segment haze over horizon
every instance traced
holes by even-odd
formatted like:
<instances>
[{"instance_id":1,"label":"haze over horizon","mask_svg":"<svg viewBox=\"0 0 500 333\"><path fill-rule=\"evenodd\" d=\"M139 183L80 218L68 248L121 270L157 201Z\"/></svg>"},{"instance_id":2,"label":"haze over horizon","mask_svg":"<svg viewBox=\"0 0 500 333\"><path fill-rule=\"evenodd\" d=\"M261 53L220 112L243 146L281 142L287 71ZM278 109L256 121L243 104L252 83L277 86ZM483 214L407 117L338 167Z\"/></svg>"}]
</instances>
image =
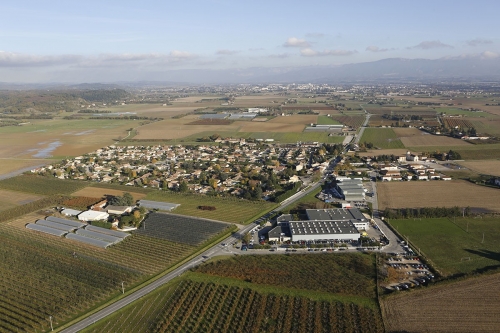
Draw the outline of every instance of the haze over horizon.
<instances>
[{"instance_id":1,"label":"haze over horizon","mask_svg":"<svg viewBox=\"0 0 500 333\"><path fill-rule=\"evenodd\" d=\"M189 73L190 80L195 79L197 71L205 73L202 81L217 80L215 76L228 71L239 71L239 78L257 75L250 68L294 70L306 67L334 67L340 65L365 63L389 58L487 61L500 58L500 23L496 18L500 3L493 1L459 2L451 4L442 2L422 1L412 6L393 1L360 1L355 4L318 1L303 2L293 1L257 1L244 3L224 0L177 2L143 1L87 1L84 5L67 2L44 2L29 0L0 4L0 81L16 83L71 82L105 82L155 80L180 80Z\"/></svg>"}]
</instances>

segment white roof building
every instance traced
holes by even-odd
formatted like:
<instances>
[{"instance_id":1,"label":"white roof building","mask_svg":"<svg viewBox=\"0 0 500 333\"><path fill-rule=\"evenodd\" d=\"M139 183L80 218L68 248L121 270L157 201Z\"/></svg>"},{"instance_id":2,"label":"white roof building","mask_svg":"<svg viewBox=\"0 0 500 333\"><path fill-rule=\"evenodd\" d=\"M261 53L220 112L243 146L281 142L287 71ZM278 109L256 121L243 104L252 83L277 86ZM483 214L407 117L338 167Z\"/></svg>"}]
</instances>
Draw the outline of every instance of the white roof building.
<instances>
[{"instance_id":1,"label":"white roof building","mask_svg":"<svg viewBox=\"0 0 500 333\"><path fill-rule=\"evenodd\" d=\"M78 215L78 219L82 221L90 221L107 220L109 216L109 213L97 211L89 210Z\"/></svg>"}]
</instances>

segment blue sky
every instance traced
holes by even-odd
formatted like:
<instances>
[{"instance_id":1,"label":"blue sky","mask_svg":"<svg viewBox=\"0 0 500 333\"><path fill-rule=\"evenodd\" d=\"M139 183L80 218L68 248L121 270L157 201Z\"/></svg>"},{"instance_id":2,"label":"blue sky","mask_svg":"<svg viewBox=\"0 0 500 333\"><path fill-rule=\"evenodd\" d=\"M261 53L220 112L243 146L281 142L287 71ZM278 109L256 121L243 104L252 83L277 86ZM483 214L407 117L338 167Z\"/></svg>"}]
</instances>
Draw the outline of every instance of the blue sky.
<instances>
[{"instance_id":1,"label":"blue sky","mask_svg":"<svg viewBox=\"0 0 500 333\"><path fill-rule=\"evenodd\" d=\"M215 0L179 1L141 1L89 0L80 2L55 0L17 1L5 0L0 5L0 81L18 81L83 80L99 80L100 75L107 75L106 80L145 78L141 73L179 69L216 69L262 67L291 67L356 63L396 57L435 59L445 57L471 57L494 58L500 54L500 21L498 17L500 1L351 1L238 1ZM134 74L122 75L123 70Z\"/></svg>"}]
</instances>

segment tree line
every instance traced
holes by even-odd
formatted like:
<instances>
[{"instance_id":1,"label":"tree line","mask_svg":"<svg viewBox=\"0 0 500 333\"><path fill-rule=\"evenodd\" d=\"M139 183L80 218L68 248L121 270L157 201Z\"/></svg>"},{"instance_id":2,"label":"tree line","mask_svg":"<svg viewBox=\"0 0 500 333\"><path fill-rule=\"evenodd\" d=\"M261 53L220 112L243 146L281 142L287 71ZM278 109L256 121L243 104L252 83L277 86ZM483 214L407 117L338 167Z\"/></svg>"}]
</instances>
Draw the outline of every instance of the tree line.
<instances>
[{"instance_id":1,"label":"tree line","mask_svg":"<svg viewBox=\"0 0 500 333\"><path fill-rule=\"evenodd\" d=\"M400 219L423 218L433 218L448 217L448 218L460 216L466 216L468 217L472 215L470 207L461 208L457 206L452 207L435 207L413 208L399 208L395 209L387 208L383 211L383 216L388 219Z\"/></svg>"}]
</instances>

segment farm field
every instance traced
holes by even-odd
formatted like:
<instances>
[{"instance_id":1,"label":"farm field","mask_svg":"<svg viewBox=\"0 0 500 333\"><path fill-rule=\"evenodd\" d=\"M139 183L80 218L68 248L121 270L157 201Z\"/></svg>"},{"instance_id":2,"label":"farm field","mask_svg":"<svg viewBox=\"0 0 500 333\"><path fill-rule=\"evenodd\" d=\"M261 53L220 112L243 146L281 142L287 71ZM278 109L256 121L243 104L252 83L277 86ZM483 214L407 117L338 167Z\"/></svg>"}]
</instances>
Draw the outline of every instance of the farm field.
<instances>
[{"instance_id":1,"label":"farm field","mask_svg":"<svg viewBox=\"0 0 500 333\"><path fill-rule=\"evenodd\" d=\"M126 192L130 193L136 201L144 198L147 194L143 193L134 192L134 187L130 188L130 191L124 191L113 189L104 188L98 187L89 186L72 193L70 194L74 196L89 197L94 197L101 198L107 195L118 196L122 196ZM88 186L88 183L84 184Z\"/></svg>"},{"instance_id":2,"label":"farm field","mask_svg":"<svg viewBox=\"0 0 500 333\"><path fill-rule=\"evenodd\" d=\"M287 116L282 116L276 117L270 120L269 123L290 124L295 124L308 125L311 123L316 123L319 116L315 115L309 115L293 114L295 115Z\"/></svg>"},{"instance_id":3,"label":"farm field","mask_svg":"<svg viewBox=\"0 0 500 333\"><path fill-rule=\"evenodd\" d=\"M325 116L318 116L317 124L322 125L328 125L332 124L336 125L337 124L341 124L340 122L336 120L331 117Z\"/></svg>"},{"instance_id":4,"label":"farm field","mask_svg":"<svg viewBox=\"0 0 500 333\"><path fill-rule=\"evenodd\" d=\"M182 215L162 213L150 213L147 218L143 223L144 228L141 228L133 233L167 240L172 242L183 243L194 246L199 245L204 241L210 238L230 227L229 224L196 218L182 216Z\"/></svg>"},{"instance_id":5,"label":"farm field","mask_svg":"<svg viewBox=\"0 0 500 333\"><path fill-rule=\"evenodd\" d=\"M3 127L0 131L0 157L21 158L38 158L45 159L53 156L58 157L77 156L115 142L117 138L127 136L127 128L134 127L139 123L132 120L94 120L90 119L74 120L55 119L51 120L39 120L33 121L26 125L22 126Z\"/></svg>"},{"instance_id":6,"label":"farm field","mask_svg":"<svg viewBox=\"0 0 500 333\"><path fill-rule=\"evenodd\" d=\"M28 193L44 195L65 194L70 194L88 185L88 183L72 180L64 180L28 174L24 174L14 177L0 180L0 189L10 190Z\"/></svg>"},{"instance_id":7,"label":"farm field","mask_svg":"<svg viewBox=\"0 0 500 333\"><path fill-rule=\"evenodd\" d=\"M440 151L442 152L452 150L456 151L460 154L462 159L467 160L479 160L496 159L500 158L500 144L464 144L456 146L419 146L411 147L413 146L406 147L413 151L428 152Z\"/></svg>"},{"instance_id":8,"label":"farm field","mask_svg":"<svg viewBox=\"0 0 500 333\"><path fill-rule=\"evenodd\" d=\"M496 217L488 218L465 218L461 217L453 218L391 219L390 223L400 233L406 237L431 260L441 274L445 276L460 273L471 273L484 270L499 268L500 252L500 218ZM483 243L483 232L485 234Z\"/></svg>"},{"instance_id":9,"label":"farm field","mask_svg":"<svg viewBox=\"0 0 500 333\"><path fill-rule=\"evenodd\" d=\"M366 118L365 117L364 115L354 115L352 116L332 116L332 118L340 123L344 124L355 129L359 128L364 122Z\"/></svg>"},{"instance_id":10,"label":"farm field","mask_svg":"<svg viewBox=\"0 0 500 333\"><path fill-rule=\"evenodd\" d=\"M156 191L148 193L145 199L159 201L181 204L173 212L176 214L186 215L221 221L233 223L242 223L249 222L251 218L275 207L275 204L261 201L247 201L235 198L223 198L206 196L202 196L194 194L180 194ZM216 208L214 211L197 209L201 203L206 206L212 206Z\"/></svg>"},{"instance_id":11,"label":"farm field","mask_svg":"<svg viewBox=\"0 0 500 333\"><path fill-rule=\"evenodd\" d=\"M48 316L53 316L55 325L60 324L121 292L121 282L125 280L125 287L130 288L152 275L157 274L193 251L194 247L139 235L134 235L106 250L74 241L26 229L24 225L44 216L34 213L0 224L0 252L1 260L0 279L4 282L0 288L0 332L8 332L23 331L30 332L49 330Z\"/></svg>"},{"instance_id":12,"label":"farm field","mask_svg":"<svg viewBox=\"0 0 500 333\"><path fill-rule=\"evenodd\" d=\"M403 293L382 299L381 306L387 332L406 332L410 333L423 332L450 333L460 332L467 333L478 333L497 332L500 324L498 313L500 306L500 299L497 292L500 288L500 274L471 278L466 280L430 287L409 293Z\"/></svg>"},{"instance_id":13,"label":"farm field","mask_svg":"<svg viewBox=\"0 0 500 333\"><path fill-rule=\"evenodd\" d=\"M220 267L226 268L230 266L240 273L242 268L247 274L245 276L227 277L227 273L234 275L226 269L216 276L201 272L205 264L159 290L132 304L124 310L105 319L86 329L85 333L96 332L183 332L187 329L191 332L351 332L385 332L375 297L374 278L375 270L373 256L357 254L349 255L345 254L339 260L337 255L259 256L249 256L219 260L207 265L210 269ZM328 278L324 281L320 281L322 277L336 270L341 265L344 275L341 280ZM323 291L327 289L331 291L342 289L350 278L348 285L356 295L337 294ZM282 284L278 280L286 281L286 276L292 277L298 289L288 287L290 280ZM262 261L265 265L261 271L257 267ZM360 292L355 288L358 284L362 286ZM252 266L248 271L244 268L247 264ZM285 276L272 273L283 272ZM267 277L270 281L263 281Z\"/></svg>"},{"instance_id":14,"label":"farm field","mask_svg":"<svg viewBox=\"0 0 500 333\"><path fill-rule=\"evenodd\" d=\"M488 175L496 176L500 177L500 160L482 160L478 161L469 161L459 162L459 164L473 171L481 174Z\"/></svg>"},{"instance_id":15,"label":"farm field","mask_svg":"<svg viewBox=\"0 0 500 333\"><path fill-rule=\"evenodd\" d=\"M4 158L0 158L0 180L10 175L10 174L19 170L24 170L28 171L30 169L50 163L53 160L41 159L22 159Z\"/></svg>"},{"instance_id":16,"label":"farm field","mask_svg":"<svg viewBox=\"0 0 500 333\"><path fill-rule=\"evenodd\" d=\"M446 145L455 146L469 145L471 144L463 140L444 136L433 135L419 130L415 128L393 128L393 130L397 136L402 142L406 147L429 146L448 146Z\"/></svg>"},{"instance_id":17,"label":"farm field","mask_svg":"<svg viewBox=\"0 0 500 333\"><path fill-rule=\"evenodd\" d=\"M15 191L5 190L0 190L0 211L31 202L40 199L42 196Z\"/></svg>"},{"instance_id":18,"label":"farm field","mask_svg":"<svg viewBox=\"0 0 500 333\"><path fill-rule=\"evenodd\" d=\"M469 207L474 211L485 212L483 211L500 212L500 207L497 202L500 202L500 192L496 189L473 184L467 181L453 180L451 181L421 181L399 182L377 182L378 203L381 210L388 208L411 208L434 207Z\"/></svg>"},{"instance_id":19,"label":"farm field","mask_svg":"<svg viewBox=\"0 0 500 333\"><path fill-rule=\"evenodd\" d=\"M409 150L407 149L378 149L374 150L368 150L365 152L359 152L359 156L369 156L388 155L393 155L397 156L407 154L405 153Z\"/></svg>"},{"instance_id":20,"label":"farm field","mask_svg":"<svg viewBox=\"0 0 500 333\"><path fill-rule=\"evenodd\" d=\"M392 128L366 128L360 140L361 143L365 142L371 143L376 147L383 149L388 149L403 148L405 147Z\"/></svg>"},{"instance_id":21,"label":"farm field","mask_svg":"<svg viewBox=\"0 0 500 333\"><path fill-rule=\"evenodd\" d=\"M500 136L500 120L500 119L499 117L484 119L478 118L469 118L472 123L478 134L483 134L491 136Z\"/></svg>"},{"instance_id":22,"label":"farm field","mask_svg":"<svg viewBox=\"0 0 500 333\"><path fill-rule=\"evenodd\" d=\"M163 106L160 104L136 104L118 105L105 108L104 110L113 112L135 112L137 116L142 116L163 118L165 119L184 114L190 113L199 108L199 105L195 106L185 106L176 103L176 105L171 105Z\"/></svg>"}]
</instances>

